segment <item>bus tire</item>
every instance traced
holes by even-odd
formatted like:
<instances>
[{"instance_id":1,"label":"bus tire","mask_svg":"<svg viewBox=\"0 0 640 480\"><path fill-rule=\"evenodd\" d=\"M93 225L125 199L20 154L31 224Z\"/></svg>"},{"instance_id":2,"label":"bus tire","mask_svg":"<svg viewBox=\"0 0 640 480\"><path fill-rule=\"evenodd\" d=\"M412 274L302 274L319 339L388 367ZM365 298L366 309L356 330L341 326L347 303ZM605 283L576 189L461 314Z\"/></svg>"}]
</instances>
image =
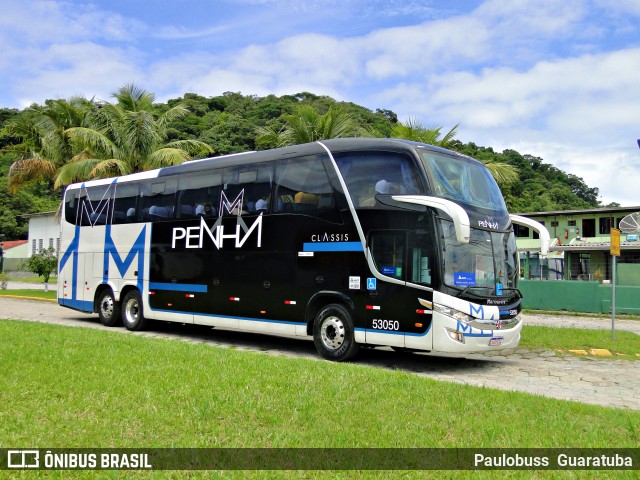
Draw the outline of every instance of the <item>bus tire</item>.
<instances>
[{"instance_id":1,"label":"bus tire","mask_svg":"<svg viewBox=\"0 0 640 480\"><path fill-rule=\"evenodd\" d=\"M321 309L315 317L313 329L313 335L314 343L318 352L326 359L334 361L343 361L353 357L358 352L359 348L354 339L354 331L353 322L350 314L346 308L339 304L329 304Z\"/></svg>"},{"instance_id":2,"label":"bus tire","mask_svg":"<svg viewBox=\"0 0 640 480\"><path fill-rule=\"evenodd\" d=\"M122 306L122 319L123 323L128 330L135 331L139 331L145 329L147 325L147 321L143 314L143 306L140 294L138 290L131 290L125 295Z\"/></svg>"},{"instance_id":3,"label":"bus tire","mask_svg":"<svg viewBox=\"0 0 640 480\"><path fill-rule=\"evenodd\" d=\"M97 306L97 310L101 324L108 327L118 326L121 322L120 311L120 304L116 301L113 293L110 288L105 288L98 297Z\"/></svg>"}]
</instances>

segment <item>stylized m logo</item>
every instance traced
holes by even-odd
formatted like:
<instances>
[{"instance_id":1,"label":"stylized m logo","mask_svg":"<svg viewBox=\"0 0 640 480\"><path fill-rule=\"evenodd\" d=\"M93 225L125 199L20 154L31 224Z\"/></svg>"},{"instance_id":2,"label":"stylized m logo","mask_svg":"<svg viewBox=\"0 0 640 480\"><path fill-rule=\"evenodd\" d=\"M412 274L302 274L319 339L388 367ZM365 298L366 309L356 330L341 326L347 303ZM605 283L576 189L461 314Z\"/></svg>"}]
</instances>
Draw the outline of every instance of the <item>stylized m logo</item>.
<instances>
[{"instance_id":1,"label":"stylized m logo","mask_svg":"<svg viewBox=\"0 0 640 480\"><path fill-rule=\"evenodd\" d=\"M93 227L97 225L104 225L110 222L112 204L111 200L115 192L115 179L114 182L106 187L103 194L100 197L100 190L105 187L93 187L94 196L92 200L84 184L81 187L81 201L77 213L79 217L76 222L76 225L83 225Z\"/></svg>"},{"instance_id":2,"label":"stylized m logo","mask_svg":"<svg viewBox=\"0 0 640 480\"><path fill-rule=\"evenodd\" d=\"M479 316L475 318L479 318L483 319L484 317L484 309L482 305L475 305L474 303L470 303L470 315L474 317L474 313L479 314Z\"/></svg>"},{"instance_id":3,"label":"stylized m logo","mask_svg":"<svg viewBox=\"0 0 640 480\"><path fill-rule=\"evenodd\" d=\"M137 286L139 291L142 292L142 282L144 274L144 252L146 236L146 224L142 229L125 258L123 260L117 249L111 235L111 226L107 225L105 237L103 279L104 283L107 283L109 278L109 261L112 257L121 278L125 276L137 255Z\"/></svg>"},{"instance_id":4,"label":"stylized m logo","mask_svg":"<svg viewBox=\"0 0 640 480\"><path fill-rule=\"evenodd\" d=\"M244 190L243 188L236 198L230 203L224 191L221 192L220 200L219 213L220 217L224 215L224 211L231 215L235 214L239 216L241 213L243 204L244 196Z\"/></svg>"}]
</instances>

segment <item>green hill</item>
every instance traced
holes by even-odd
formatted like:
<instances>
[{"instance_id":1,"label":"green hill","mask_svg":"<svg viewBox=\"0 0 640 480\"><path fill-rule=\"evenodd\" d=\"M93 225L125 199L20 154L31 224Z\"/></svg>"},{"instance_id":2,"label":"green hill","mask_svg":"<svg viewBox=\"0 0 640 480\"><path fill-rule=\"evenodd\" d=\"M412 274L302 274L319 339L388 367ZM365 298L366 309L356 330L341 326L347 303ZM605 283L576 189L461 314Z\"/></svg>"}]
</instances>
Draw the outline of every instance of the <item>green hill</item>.
<instances>
[{"instance_id":1,"label":"green hill","mask_svg":"<svg viewBox=\"0 0 640 480\"><path fill-rule=\"evenodd\" d=\"M256 142L258 127L269 127L277 131L285 125L284 117L302 105L309 105L322 115L331 107L349 112L365 130L374 136L389 137L398 119L393 111L382 109L371 110L350 102L340 102L330 97L304 92L293 95L259 97L232 92L227 92L220 96L205 97L192 93L154 105L158 114L181 102L191 111L187 116L171 124L168 130L169 139L196 139L206 142L214 148L217 155L268 148L274 146ZM501 184L508 208L513 212L542 211L599 207L598 188L588 187L580 177L566 173L537 157L512 150L496 152L490 147L483 147L454 140L448 147L486 162L509 163L518 169L519 180L509 184ZM5 148L17 140L0 131L0 177L0 232L6 240L26 238L28 220L20 215L56 209L62 192L54 191L51 184L41 182L28 186L13 195L7 189L7 175L11 164L19 155ZM26 112L0 107L0 130L7 121Z\"/></svg>"}]
</instances>

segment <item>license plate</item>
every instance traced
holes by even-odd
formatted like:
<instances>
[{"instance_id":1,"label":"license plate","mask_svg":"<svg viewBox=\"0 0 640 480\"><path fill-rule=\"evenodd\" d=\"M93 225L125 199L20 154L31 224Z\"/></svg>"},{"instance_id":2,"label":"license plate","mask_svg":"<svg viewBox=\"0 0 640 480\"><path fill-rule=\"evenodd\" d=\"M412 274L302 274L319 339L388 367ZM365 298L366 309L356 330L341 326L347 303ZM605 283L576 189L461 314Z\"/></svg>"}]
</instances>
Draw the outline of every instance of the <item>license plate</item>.
<instances>
[{"instance_id":1,"label":"license plate","mask_svg":"<svg viewBox=\"0 0 640 480\"><path fill-rule=\"evenodd\" d=\"M494 337L490 339L489 345L492 346L500 346L502 343L504 339L503 337Z\"/></svg>"}]
</instances>

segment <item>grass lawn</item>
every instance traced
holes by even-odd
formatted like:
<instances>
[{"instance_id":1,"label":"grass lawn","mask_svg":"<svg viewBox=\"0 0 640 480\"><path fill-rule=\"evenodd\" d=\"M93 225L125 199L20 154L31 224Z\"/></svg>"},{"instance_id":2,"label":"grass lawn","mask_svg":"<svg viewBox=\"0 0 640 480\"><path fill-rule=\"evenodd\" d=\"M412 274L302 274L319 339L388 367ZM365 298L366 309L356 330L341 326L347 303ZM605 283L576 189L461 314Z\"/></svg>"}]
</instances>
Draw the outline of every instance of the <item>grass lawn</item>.
<instances>
[{"instance_id":1,"label":"grass lawn","mask_svg":"<svg viewBox=\"0 0 640 480\"><path fill-rule=\"evenodd\" d=\"M38 276L34 275L30 276L26 276L8 275L9 278L8 281L17 281L21 282L34 283L43 284L44 280L42 276ZM55 288L57 281L57 276L52 275L49 279L49 284Z\"/></svg>"},{"instance_id":2,"label":"grass lawn","mask_svg":"<svg viewBox=\"0 0 640 480\"><path fill-rule=\"evenodd\" d=\"M128 447L133 448L172 447L317 447L322 448L389 447L523 447L636 447L640 442L640 412L611 409L511 392L441 382L398 371L389 371L361 365L281 357L94 330L6 320L0 322L0 446L30 448ZM293 478L426 478L437 472L274 472L224 472L221 478ZM492 478L496 472L442 472L442 478ZM532 472L509 472L517 478L564 477L567 472L539 472L531 476ZM86 477L122 478L113 472L85 472ZM151 476L181 478L176 472L154 472ZM592 478L593 472L584 471L565 478ZM624 476L623 472L599 472L616 479ZM194 477L207 476L204 472L192 472Z\"/></svg>"},{"instance_id":3,"label":"grass lawn","mask_svg":"<svg viewBox=\"0 0 640 480\"><path fill-rule=\"evenodd\" d=\"M56 300L57 294L55 284L52 289L51 285L48 293L43 290L30 289L26 289L4 290L0 289L0 296L18 296L36 298L42 298L52 300Z\"/></svg>"},{"instance_id":4,"label":"grass lawn","mask_svg":"<svg viewBox=\"0 0 640 480\"><path fill-rule=\"evenodd\" d=\"M600 358L640 360L636 354L640 354L640 335L629 332L616 330L615 335L615 340L611 340L611 330L578 329L534 326L524 326L519 347L530 349L561 350L566 354L570 350L606 349L612 352L613 356Z\"/></svg>"}]
</instances>

